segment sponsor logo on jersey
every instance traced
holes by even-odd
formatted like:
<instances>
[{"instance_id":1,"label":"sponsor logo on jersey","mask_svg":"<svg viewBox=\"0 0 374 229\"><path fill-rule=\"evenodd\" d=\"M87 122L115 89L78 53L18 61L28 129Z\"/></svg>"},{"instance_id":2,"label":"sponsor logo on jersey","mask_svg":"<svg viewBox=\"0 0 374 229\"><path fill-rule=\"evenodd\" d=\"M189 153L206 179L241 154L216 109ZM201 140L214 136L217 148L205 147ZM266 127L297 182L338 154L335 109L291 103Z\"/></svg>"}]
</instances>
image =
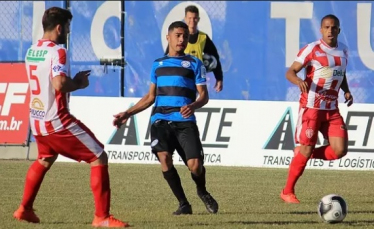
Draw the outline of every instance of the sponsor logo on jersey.
<instances>
[{"instance_id":1,"label":"sponsor logo on jersey","mask_svg":"<svg viewBox=\"0 0 374 229\"><path fill-rule=\"evenodd\" d=\"M32 118L39 119L43 119L45 116L44 105L40 99L36 98L34 98L31 103L30 114Z\"/></svg>"}]
</instances>

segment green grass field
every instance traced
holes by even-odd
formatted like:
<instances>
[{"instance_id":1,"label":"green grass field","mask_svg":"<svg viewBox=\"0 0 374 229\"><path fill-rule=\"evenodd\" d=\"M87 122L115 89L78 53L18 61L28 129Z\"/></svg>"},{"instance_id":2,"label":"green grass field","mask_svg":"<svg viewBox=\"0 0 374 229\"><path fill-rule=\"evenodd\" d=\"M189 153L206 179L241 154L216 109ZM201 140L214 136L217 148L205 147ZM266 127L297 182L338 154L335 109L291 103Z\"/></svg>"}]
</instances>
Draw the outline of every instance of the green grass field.
<instances>
[{"instance_id":1,"label":"green grass field","mask_svg":"<svg viewBox=\"0 0 374 229\"><path fill-rule=\"evenodd\" d=\"M145 165L111 164L110 168L112 191L112 212L116 217L130 222L133 227L140 228L271 228L374 228L374 181L373 172L333 171L306 170L297 187L297 194L302 203L298 205L291 205L283 203L279 198L279 194L285 182L287 170L283 169L268 169L221 167L207 167L207 185L208 189L220 204L219 214L211 215L207 213L203 204L197 196L194 184L186 167L177 166L180 175L187 195L192 205L194 214L189 216L172 216L171 214L177 207L177 203L163 178L158 165ZM21 198L25 173L32 162L26 161L0 161L0 229L46 228L61 229L91 228L90 224L92 220L94 208L89 182L89 165L74 163L56 163L47 175L35 203L35 208L42 222L38 225L34 225L17 221L12 218L12 213L19 205ZM323 196L331 193L338 193L346 199L348 206L348 215L343 223L332 225L326 224L321 222L316 211L319 199Z\"/></svg>"}]
</instances>

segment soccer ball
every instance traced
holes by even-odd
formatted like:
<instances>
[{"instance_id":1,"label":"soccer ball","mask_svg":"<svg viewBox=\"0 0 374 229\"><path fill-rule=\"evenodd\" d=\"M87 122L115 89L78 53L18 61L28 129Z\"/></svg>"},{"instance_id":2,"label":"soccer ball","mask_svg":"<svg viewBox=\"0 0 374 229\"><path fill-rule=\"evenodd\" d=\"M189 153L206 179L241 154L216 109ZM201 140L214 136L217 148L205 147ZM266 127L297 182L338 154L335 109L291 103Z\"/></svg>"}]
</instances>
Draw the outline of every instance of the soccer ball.
<instances>
[{"instance_id":1,"label":"soccer ball","mask_svg":"<svg viewBox=\"0 0 374 229\"><path fill-rule=\"evenodd\" d=\"M217 59L212 55L211 55L204 53L203 56L203 63L205 67L207 72L210 72L214 70L217 66Z\"/></svg>"},{"instance_id":2,"label":"soccer ball","mask_svg":"<svg viewBox=\"0 0 374 229\"><path fill-rule=\"evenodd\" d=\"M329 223L338 223L343 221L347 214L347 205L344 199L340 196L336 194L332 194L324 196L321 200L320 200L318 208L318 213L320 217L324 222Z\"/></svg>"}]
</instances>

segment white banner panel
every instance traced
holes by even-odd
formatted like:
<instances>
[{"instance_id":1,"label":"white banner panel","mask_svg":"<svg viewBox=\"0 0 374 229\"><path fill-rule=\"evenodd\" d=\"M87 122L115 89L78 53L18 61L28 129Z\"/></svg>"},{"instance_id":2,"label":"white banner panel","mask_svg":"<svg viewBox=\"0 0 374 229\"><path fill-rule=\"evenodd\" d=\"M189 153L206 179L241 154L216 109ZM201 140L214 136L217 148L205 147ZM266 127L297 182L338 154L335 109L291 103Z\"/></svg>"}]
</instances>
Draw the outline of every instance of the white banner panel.
<instances>
[{"instance_id":1,"label":"white banner panel","mask_svg":"<svg viewBox=\"0 0 374 229\"><path fill-rule=\"evenodd\" d=\"M225 100L211 100L207 106L197 111L196 115L205 154L205 164L210 165L235 166L268 167L287 168L292 159L294 145L294 131L297 118L298 102L229 101ZM126 125L117 130L112 124L114 114L125 110L139 100L138 98L75 97L71 97L71 110L74 115L89 127L104 144L111 163L158 163L156 158L151 152L150 142L149 123L151 108L131 118ZM360 170L374 169L374 134L371 130L373 129L374 105L368 104L354 104L351 108L347 108L345 104L341 104L341 113L347 125L350 143L348 155L342 159L334 161L310 160L308 167L319 169L349 169ZM177 156L174 163L179 164L183 163ZM318 145L325 143L321 134ZM71 161L61 156L58 161Z\"/></svg>"},{"instance_id":2,"label":"white banner panel","mask_svg":"<svg viewBox=\"0 0 374 229\"><path fill-rule=\"evenodd\" d=\"M292 159L293 155L292 149L294 148L294 132L297 119L298 103L270 102L259 102L256 104L251 101L249 106L255 107L251 115L251 121L248 127L256 130L250 132L253 137L249 138L248 142L250 150L254 152L254 165L251 161L249 164L254 166L287 168ZM340 110L348 128L349 142L349 154L340 160L331 161L315 160L310 160L307 166L312 168L335 169L374 169L374 138L372 117L374 116L374 106L366 104L354 104L352 107L348 108L342 103ZM319 134L319 145L324 144L324 140L321 134ZM238 144L234 146L241 148ZM266 116L262 113L269 113Z\"/></svg>"}]
</instances>

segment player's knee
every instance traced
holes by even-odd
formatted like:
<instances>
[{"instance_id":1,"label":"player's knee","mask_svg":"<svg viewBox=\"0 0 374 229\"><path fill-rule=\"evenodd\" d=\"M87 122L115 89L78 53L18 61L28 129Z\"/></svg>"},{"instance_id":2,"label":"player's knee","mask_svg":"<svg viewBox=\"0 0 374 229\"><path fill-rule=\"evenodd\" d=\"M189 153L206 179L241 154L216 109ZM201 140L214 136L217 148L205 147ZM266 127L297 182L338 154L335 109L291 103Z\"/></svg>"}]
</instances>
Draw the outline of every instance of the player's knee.
<instances>
[{"instance_id":1,"label":"player's knee","mask_svg":"<svg viewBox=\"0 0 374 229\"><path fill-rule=\"evenodd\" d=\"M162 169L162 171L166 171L170 170L173 166L172 156L169 153L165 152L161 152L157 153L159 161L161 165Z\"/></svg>"},{"instance_id":2,"label":"player's knee","mask_svg":"<svg viewBox=\"0 0 374 229\"><path fill-rule=\"evenodd\" d=\"M348 152L348 148L343 146L336 146L338 147L334 147L334 149L333 149L337 157L340 158L344 157L347 153Z\"/></svg>"},{"instance_id":3,"label":"player's knee","mask_svg":"<svg viewBox=\"0 0 374 229\"><path fill-rule=\"evenodd\" d=\"M202 170L202 166L199 159L191 159L187 161L187 165L189 169L191 172L192 173L197 176L201 174Z\"/></svg>"},{"instance_id":4,"label":"player's knee","mask_svg":"<svg viewBox=\"0 0 374 229\"><path fill-rule=\"evenodd\" d=\"M50 168L54 163L57 159L58 155L53 155L55 156L44 158L42 158L38 160L40 164L47 168Z\"/></svg>"},{"instance_id":5,"label":"player's knee","mask_svg":"<svg viewBox=\"0 0 374 229\"><path fill-rule=\"evenodd\" d=\"M348 150L348 141L347 139L341 140L343 139L338 139L336 140L331 142L330 146L331 146L334 152L337 157L337 158L341 158L345 156L347 154Z\"/></svg>"},{"instance_id":6,"label":"player's knee","mask_svg":"<svg viewBox=\"0 0 374 229\"><path fill-rule=\"evenodd\" d=\"M106 152L104 150L99 157L94 161L90 163L92 166L103 165L107 165L108 163L108 157Z\"/></svg>"},{"instance_id":7,"label":"player's knee","mask_svg":"<svg viewBox=\"0 0 374 229\"><path fill-rule=\"evenodd\" d=\"M300 153L305 156L305 157L310 158L313 152L314 147L313 146L305 145L300 145Z\"/></svg>"}]
</instances>

